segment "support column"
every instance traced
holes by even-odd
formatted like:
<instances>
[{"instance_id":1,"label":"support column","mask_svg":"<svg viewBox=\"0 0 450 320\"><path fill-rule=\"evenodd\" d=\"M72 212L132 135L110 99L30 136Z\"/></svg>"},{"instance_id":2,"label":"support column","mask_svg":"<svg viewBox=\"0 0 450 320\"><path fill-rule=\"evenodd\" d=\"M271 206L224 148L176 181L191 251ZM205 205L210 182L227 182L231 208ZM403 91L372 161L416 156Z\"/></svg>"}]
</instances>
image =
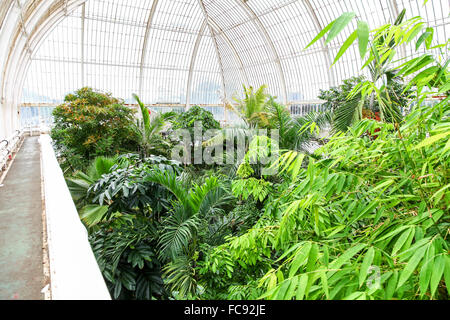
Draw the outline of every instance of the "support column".
<instances>
[{"instance_id":1,"label":"support column","mask_svg":"<svg viewBox=\"0 0 450 320\"><path fill-rule=\"evenodd\" d=\"M85 85L85 23L86 7L84 2L82 5L81 25L81 61L80 65L81 69L81 86L84 87Z\"/></svg>"},{"instance_id":2,"label":"support column","mask_svg":"<svg viewBox=\"0 0 450 320\"><path fill-rule=\"evenodd\" d=\"M326 63L327 61L327 66L326 70L329 80L329 85L331 86L335 86L336 84L334 73L331 67L333 61L330 54L328 46L325 44L325 40L322 38L320 42L321 42L322 46L322 50ZM323 29L323 27L320 22L316 13L311 4L310 0L303 0L305 6L308 11L310 16L313 21L316 28L317 33L320 33Z\"/></svg>"},{"instance_id":3,"label":"support column","mask_svg":"<svg viewBox=\"0 0 450 320\"><path fill-rule=\"evenodd\" d=\"M195 43L191 59L187 84L186 99L186 105L185 110L189 110L190 106L190 102L192 86L192 82L193 74L197 57L198 55L198 50L207 25L207 21L205 19L201 27Z\"/></svg>"},{"instance_id":4,"label":"support column","mask_svg":"<svg viewBox=\"0 0 450 320\"><path fill-rule=\"evenodd\" d=\"M156 11L159 0L154 0L150 11L148 20L142 49L140 66L139 87L139 96L143 95L142 94L143 87L144 73L144 66L147 54L149 37L154 15Z\"/></svg>"},{"instance_id":5,"label":"support column","mask_svg":"<svg viewBox=\"0 0 450 320\"><path fill-rule=\"evenodd\" d=\"M224 71L222 59L220 53L217 42L216 35L215 31L214 30L209 22L209 16L202 0L198 0L198 3L204 15L204 17L207 22L215 49L217 58L221 73L222 84L222 88L224 96L224 99L227 100L227 94L224 75Z\"/></svg>"},{"instance_id":6,"label":"support column","mask_svg":"<svg viewBox=\"0 0 450 320\"><path fill-rule=\"evenodd\" d=\"M263 37L273 56L274 62L277 66L279 77L281 84L281 89L282 91L284 104L287 105L288 103L288 99L286 83L285 77L280 58L273 42L269 34L264 26L258 17L250 7L247 3L241 0L235 0L236 3L246 12L250 19L255 25L260 32Z\"/></svg>"}]
</instances>

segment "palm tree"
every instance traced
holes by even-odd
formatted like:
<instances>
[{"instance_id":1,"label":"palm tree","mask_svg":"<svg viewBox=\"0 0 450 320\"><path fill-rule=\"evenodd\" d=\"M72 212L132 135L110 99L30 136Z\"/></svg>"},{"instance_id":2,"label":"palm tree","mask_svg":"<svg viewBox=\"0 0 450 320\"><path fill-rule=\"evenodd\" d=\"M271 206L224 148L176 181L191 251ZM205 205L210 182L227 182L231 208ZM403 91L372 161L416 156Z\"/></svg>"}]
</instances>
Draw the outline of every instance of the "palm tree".
<instances>
[{"instance_id":1,"label":"palm tree","mask_svg":"<svg viewBox=\"0 0 450 320\"><path fill-rule=\"evenodd\" d=\"M173 172L165 171L153 170L148 172L145 181L157 183L167 188L176 198L173 208L169 215L162 223L163 225L159 241L160 251L160 258L170 262L165 269L168 284L172 286L172 289L178 291L181 296L185 296L189 293L193 293L196 288L196 280L193 271L196 258L195 257L198 247L200 234L204 225L205 218L217 212L217 210L230 202L234 198L221 187L217 178L211 176L205 180L204 184L200 185L195 184L192 188L185 187Z\"/></svg>"},{"instance_id":2,"label":"palm tree","mask_svg":"<svg viewBox=\"0 0 450 320\"><path fill-rule=\"evenodd\" d=\"M166 121L173 117L173 114L158 114L151 118L149 111L141 101L139 97L135 94L133 94L134 99L136 100L140 108L142 120L138 120L135 128L141 148L142 156L145 157L153 154L156 155L167 155L167 150L169 150L171 145L161 134L166 124Z\"/></svg>"},{"instance_id":3,"label":"palm tree","mask_svg":"<svg viewBox=\"0 0 450 320\"><path fill-rule=\"evenodd\" d=\"M270 95L266 93L267 86L265 85L262 86L255 91L253 87L247 88L244 84L243 88L244 90L244 99L234 99L238 106L234 107L230 104L228 108L235 112L239 116L243 119L248 126L253 127L263 127L269 125L266 111L267 105L270 99Z\"/></svg>"},{"instance_id":4,"label":"palm tree","mask_svg":"<svg viewBox=\"0 0 450 320\"><path fill-rule=\"evenodd\" d=\"M278 130L280 139L279 144L280 148L283 149L297 151L309 151L308 145L312 142L310 141L318 140L315 131L310 129L314 127L321 129L331 123L331 114L329 111L323 112L313 112L301 117L293 117L288 109L284 105L277 103L272 96L267 104L267 118L270 125L269 128Z\"/></svg>"},{"instance_id":5,"label":"palm tree","mask_svg":"<svg viewBox=\"0 0 450 320\"><path fill-rule=\"evenodd\" d=\"M100 179L102 175L110 173L110 169L117 164L118 158L116 157L111 158L109 157L97 157L88 168L86 173L79 171L74 174L72 178L68 178L66 182L73 198L78 208L82 207L86 200L87 192L91 185Z\"/></svg>"},{"instance_id":6,"label":"palm tree","mask_svg":"<svg viewBox=\"0 0 450 320\"><path fill-rule=\"evenodd\" d=\"M269 95L264 92L266 86L263 86L255 92L252 88L246 90L245 99L241 101L236 108L227 103L227 108L235 112L242 117L245 123L226 128L222 133L204 143L207 146L222 144L226 139L226 135L239 138L243 142L243 137L247 137L251 135L252 130L256 128L272 130L278 130L280 140L279 147L285 149L299 151L309 151L308 144L313 140L318 140L314 130L309 130L313 126L319 129L326 127L331 123L332 119L331 111L319 112L313 112L302 117L293 117L287 107L277 102L274 97ZM245 150L248 151L248 143Z\"/></svg>"}]
</instances>

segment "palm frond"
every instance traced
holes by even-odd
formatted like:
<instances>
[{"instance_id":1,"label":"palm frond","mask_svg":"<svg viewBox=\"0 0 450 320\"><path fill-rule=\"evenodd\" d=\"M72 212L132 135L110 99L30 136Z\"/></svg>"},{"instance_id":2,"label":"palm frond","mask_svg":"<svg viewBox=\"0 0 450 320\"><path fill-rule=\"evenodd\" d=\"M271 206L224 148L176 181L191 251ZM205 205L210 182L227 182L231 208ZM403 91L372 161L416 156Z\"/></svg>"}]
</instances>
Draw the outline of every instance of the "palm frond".
<instances>
[{"instance_id":1,"label":"palm frond","mask_svg":"<svg viewBox=\"0 0 450 320\"><path fill-rule=\"evenodd\" d=\"M144 129L147 136L147 133L150 127L150 115L147 109L140 99L136 94L133 94L133 97L139 105L143 121Z\"/></svg>"},{"instance_id":2,"label":"palm frond","mask_svg":"<svg viewBox=\"0 0 450 320\"><path fill-rule=\"evenodd\" d=\"M194 185L189 194L189 202L193 211L194 214L197 214L199 211L204 202L205 198L207 197L208 193L218 188L218 179L215 177L209 177L209 179L208 177L203 185Z\"/></svg>"},{"instance_id":3,"label":"palm frond","mask_svg":"<svg viewBox=\"0 0 450 320\"><path fill-rule=\"evenodd\" d=\"M189 200L188 192L178 180L175 172L169 171L164 171L153 169L149 171L144 180L150 182L156 183L161 185L168 189L177 199L183 206L186 210L190 210L189 204L190 198Z\"/></svg>"},{"instance_id":4,"label":"palm frond","mask_svg":"<svg viewBox=\"0 0 450 320\"><path fill-rule=\"evenodd\" d=\"M83 208L80 212L80 217L83 221L88 227L92 227L102 222L108 211L108 206L90 205L88 205ZM114 215L114 216L109 219L111 219L117 215Z\"/></svg>"},{"instance_id":5,"label":"palm frond","mask_svg":"<svg viewBox=\"0 0 450 320\"><path fill-rule=\"evenodd\" d=\"M159 240L160 252L160 257L173 259L182 252L186 252L190 243L197 231L200 224L199 220L195 217L185 219L185 215L183 213L184 208L181 205L175 208L173 213L164 221L164 225L161 236Z\"/></svg>"},{"instance_id":6,"label":"palm frond","mask_svg":"<svg viewBox=\"0 0 450 320\"><path fill-rule=\"evenodd\" d=\"M355 97L341 104L335 111L333 125L333 131L336 132L340 131L345 132L351 125L354 121L361 120L362 116L362 107L361 100L364 104L364 100L361 99L361 96L355 96Z\"/></svg>"},{"instance_id":7,"label":"palm frond","mask_svg":"<svg viewBox=\"0 0 450 320\"><path fill-rule=\"evenodd\" d=\"M166 284L172 289L170 290L177 292L177 296L182 299L187 297L190 294L195 294L197 289L197 283L195 279L195 272L192 260L187 256L179 256L172 262L167 265L164 269L164 275L166 280Z\"/></svg>"},{"instance_id":8,"label":"palm frond","mask_svg":"<svg viewBox=\"0 0 450 320\"><path fill-rule=\"evenodd\" d=\"M203 217L207 218L219 214L223 212L223 208L231 204L235 199L231 192L226 190L222 187L218 187L208 193L204 198L199 208L199 217Z\"/></svg>"},{"instance_id":9,"label":"palm frond","mask_svg":"<svg viewBox=\"0 0 450 320\"><path fill-rule=\"evenodd\" d=\"M89 168L88 171L88 175L95 181L101 178L103 174L108 174L112 168L113 166L117 164L117 157L97 157Z\"/></svg>"}]
</instances>

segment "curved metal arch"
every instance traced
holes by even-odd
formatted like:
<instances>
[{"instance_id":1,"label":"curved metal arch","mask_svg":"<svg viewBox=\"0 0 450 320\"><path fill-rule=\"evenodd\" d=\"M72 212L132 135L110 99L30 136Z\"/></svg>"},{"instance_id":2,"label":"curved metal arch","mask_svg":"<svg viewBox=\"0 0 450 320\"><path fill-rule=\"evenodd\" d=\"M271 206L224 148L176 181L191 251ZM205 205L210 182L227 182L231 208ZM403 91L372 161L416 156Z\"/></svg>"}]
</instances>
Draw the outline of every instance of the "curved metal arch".
<instances>
[{"instance_id":1,"label":"curved metal arch","mask_svg":"<svg viewBox=\"0 0 450 320\"><path fill-rule=\"evenodd\" d=\"M246 13L257 28L261 32L266 43L269 47L272 53L274 61L277 66L278 71L281 84L282 93L284 96L283 102L287 105L288 99L286 81L280 58L273 42L269 34L264 26L258 17L255 13L250 7L247 3L241 0L234 0Z\"/></svg>"},{"instance_id":2,"label":"curved metal arch","mask_svg":"<svg viewBox=\"0 0 450 320\"><path fill-rule=\"evenodd\" d=\"M50 14L53 3L49 3L44 1L36 1L33 3L26 3L26 16L24 13L24 9L19 2L13 1L8 14L12 14L12 10L16 9L16 13L11 22L14 26L11 29L10 35L7 39L7 49L4 53L4 64L2 64L2 74L0 86L0 91L2 107L2 113L4 114L3 121L9 117L9 121L5 123L5 134L17 127L18 120L17 107L17 102L19 97L18 93L18 85L16 79L21 76L20 69L24 67L25 62L30 60L30 39L33 33L39 26L39 22L45 13ZM28 27L31 31L29 34L22 31Z\"/></svg>"},{"instance_id":3,"label":"curved metal arch","mask_svg":"<svg viewBox=\"0 0 450 320\"><path fill-rule=\"evenodd\" d=\"M208 23L207 23L206 19L205 19L201 27L198 35L195 42L193 51L192 53L190 65L186 92L186 105L185 109L188 110L190 106L190 100L191 96L192 84L193 73L196 61L198 54L198 50L203 36Z\"/></svg>"},{"instance_id":4,"label":"curved metal arch","mask_svg":"<svg viewBox=\"0 0 450 320\"><path fill-rule=\"evenodd\" d=\"M3 4L1 5L0 6L0 29L1 29L6 18L10 10L10 8L13 4L14 0L5 0Z\"/></svg>"},{"instance_id":5,"label":"curved metal arch","mask_svg":"<svg viewBox=\"0 0 450 320\"><path fill-rule=\"evenodd\" d=\"M221 73L222 84L222 88L225 99L227 99L226 84L225 85L224 69L222 60L218 46L216 36L214 30L208 22L209 20L209 16L207 11L202 0L197 0L198 3L203 13L204 17L206 21L211 34L212 40L214 44L215 49L217 58Z\"/></svg>"},{"instance_id":6,"label":"curved metal arch","mask_svg":"<svg viewBox=\"0 0 450 320\"><path fill-rule=\"evenodd\" d=\"M335 84L335 76L332 68L331 67L332 63L332 59L329 50L328 46L325 44L325 40L321 38L322 48L322 49L325 59L328 63L327 73L329 78L329 82L330 86L334 86ZM320 22L316 13L310 2L310 0L303 0L303 2L311 17L313 21L318 33L322 31L323 27Z\"/></svg>"},{"instance_id":7,"label":"curved metal arch","mask_svg":"<svg viewBox=\"0 0 450 320\"><path fill-rule=\"evenodd\" d=\"M64 13L63 1L49 3L45 1L41 1L38 3L34 3L33 12L29 13L28 21L24 21L24 24L32 26L27 38L24 42L24 37L20 35L21 31L20 22L16 22L15 35L11 41L3 71L3 77L0 89L0 92L3 98L8 85L8 78L12 83L17 84L17 79L21 74L20 69L26 68L26 64L31 61L31 56L27 54L29 48L31 52L37 47L48 32L58 21L64 17ZM70 10L74 10L88 0L72 0L67 5ZM13 75L10 79L8 75L13 71Z\"/></svg>"},{"instance_id":8,"label":"curved metal arch","mask_svg":"<svg viewBox=\"0 0 450 320\"><path fill-rule=\"evenodd\" d=\"M247 86L249 85L248 75L244 67L243 62L236 48L224 31L221 28L214 20L209 17L208 21L212 27L218 31L218 35L222 37L225 41L225 42L232 51L234 56L237 61L239 65L239 69L241 73L242 78Z\"/></svg>"},{"instance_id":9,"label":"curved metal arch","mask_svg":"<svg viewBox=\"0 0 450 320\"><path fill-rule=\"evenodd\" d=\"M35 27L30 34L29 43L31 50L34 51L41 43L50 30L62 20L65 16L65 7L63 6L64 2L60 2L60 6L53 7L42 13L46 15L39 17ZM23 48L19 55L20 57L17 63L17 69L13 77L16 87L22 88L26 72L32 60L31 56L25 54ZM87 1L88 0L73 0L67 4L67 10L71 12Z\"/></svg>"},{"instance_id":10,"label":"curved metal arch","mask_svg":"<svg viewBox=\"0 0 450 320\"><path fill-rule=\"evenodd\" d=\"M27 12L26 13L27 20L24 19L24 9L19 2L14 0L10 9L17 9L16 18L8 42L8 48L5 54L5 61L2 67L2 81L0 85L0 93L3 101L8 99L12 102L15 98L14 94L17 83L16 79L20 74L20 70L23 66L25 62L31 58L31 39L34 33L39 26L39 22L45 13L50 14L51 8L54 4L45 3L45 1L35 1L31 7L30 3L25 4ZM23 31L30 26L31 32L29 33Z\"/></svg>"},{"instance_id":11,"label":"curved metal arch","mask_svg":"<svg viewBox=\"0 0 450 320\"><path fill-rule=\"evenodd\" d=\"M159 2L159 0L154 0L150 11L148 20L145 33L143 45L141 53L140 71L139 82L139 95L142 96L143 85L144 75L144 67L148 49L148 44L151 28L153 21L154 16Z\"/></svg>"},{"instance_id":12,"label":"curved metal arch","mask_svg":"<svg viewBox=\"0 0 450 320\"><path fill-rule=\"evenodd\" d=\"M10 46L5 63L3 67L3 76L1 86L2 103L4 108L9 110L8 115L10 118L10 129L14 129L18 124L18 102L21 95L26 73L32 60L28 50L25 49L28 47L33 51L48 33L48 31L64 17L64 7L61 5L65 3L60 1L49 3L45 1L35 2L32 8L32 12L27 12L27 21L24 21L29 29L29 35L26 41L21 33L19 22L16 22L15 32L15 36L11 38ZM69 10L74 10L87 0L72 0L68 5Z\"/></svg>"}]
</instances>

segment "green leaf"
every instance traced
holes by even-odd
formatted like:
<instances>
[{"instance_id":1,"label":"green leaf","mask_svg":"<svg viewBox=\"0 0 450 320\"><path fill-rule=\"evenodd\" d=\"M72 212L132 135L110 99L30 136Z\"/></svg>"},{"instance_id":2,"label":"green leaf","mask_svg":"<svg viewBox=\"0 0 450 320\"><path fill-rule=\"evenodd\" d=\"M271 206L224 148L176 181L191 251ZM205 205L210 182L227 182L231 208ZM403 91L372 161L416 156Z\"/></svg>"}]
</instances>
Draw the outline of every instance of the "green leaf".
<instances>
[{"instance_id":1,"label":"green leaf","mask_svg":"<svg viewBox=\"0 0 450 320\"><path fill-rule=\"evenodd\" d=\"M325 42L326 45L330 43L348 24L356 15L354 12L348 12L343 14L337 19L336 19L331 29Z\"/></svg>"},{"instance_id":2,"label":"green leaf","mask_svg":"<svg viewBox=\"0 0 450 320\"><path fill-rule=\"evenodd\" d=\"M396 181L392 179L388 179L390 180L385 181L382 183L378 185L374 188L370 190L370 193L374 192L380 189L386 188L393 184Z\"/></svg>"},{"instance_id":3,"label":"green leaf","mask_svg":"<svg viewBox=\"0 0 450 320\"><path fill-rule=\"evenodd\" d=\"M367 52L368 43L370 34L369 27L367 23L363 21L358 21L357 34L358 35L359 49L361 59L363 59Z\"/></svg>"},{"instance_id":4,"label":"green leaf","mask_svg":"<svg viewBox=\"0 0 450 320\"><path fill-rule=\"evenodd\" d=\"M289 284L290 282L288 289L285 294L283 299L286 300L291 300L294 296L295 291L298 281L299 276L296 276L291 279L290 278Z\"/></svg>"},{"instance_id":5,"label":"green leaf","mask_svg":"<svg viewBox=\"0 0 450 320\"><path fill-rule=\"evenodd\" d=\"M89 205L84 207L84 208L80 210L80 218L85 222L87 226L91 227L96 225L101 222L106 215L108 211L108 206Z\"/></svg>"},{"instance_id":6,"label":"green leaf","mask_svg":"<svg viewBox=\"0 0 450 320\"><path fill-rule=\"evenodd\" d=\"M319 250L318 246L315 242L311 247L306 268L307 272L309 272L313 270L315 266L318 256Z\"/></svg>"},{"instance_id":7,"label":"green leaf","mask_svg":"<svg viewBox=\"0 0 450 320\"><path fill-rule=\"evenodd\" d=\"M403 22L406 12L406 9L403 9L401 13L399 15L394 23L394 25L398 26L399 25Z\"/></svg>"},{"instance_id":8,"label":"green leaf","mask_svg":"<svg viewBox=\"0 0 450 320\"><path fill-rule=\"evenodd\" d=\"M392 299L393 295L394 295L398 279L398 274L397 270L395 270L393 275L389 280L386 289L385 293L386 295L385 299L388 300Z\"/></svg>"},{"instance_id":9,"label":"green leaf","mask_svg":"<svg viewBox=\"0 0 450 320\"><path fill-rule=\"evenodd\" d=\"M414 26L407 34L407 41L408 43L414 39L419 33L421 31L424 24L423 22L420 22L415 25Z\"/></svg>"},{"instance_id":10,"label":"green leaf","mask_svg":"<svg viewBox=\"0 0 450 320\"><path fill-rule=\"evenodd\" d=\"M357 33L355 30L344 43L341 47L335 58L332 65L334 65L342 56L353 43L356 39L357 37Z\"/></svg>"},{"instance_id":11,"label":"green leaf","mask_svg":"<svg viewBox=\"0 0 450 320\"><path fill-rule=\"evenodd\" d=\"M284 300L287 298L285 297L291 283L290 280L284 280L280 285L277 294L273 297L277 300Z\"/></svg>"},{"instance_id":12,"label":"green leaf","mask_svg":"<svg viewBox=\"0 0 450 320\"><path fill-rule=\"evenodd\" d=\"M305 50L311 46L324 36L333 26L335 22L336 21L334 21L329 24L313 39L304 49Z\"/></svg>"},{"instance_id":13,"label":"green leaf","mask_svg":"<svg viewBox=\"0 0 450 320\"><path fill-rule=\"evenodd\" d=\"M397 289L401 287L410 277L422 259L424 255L427 248L427 246L422 246L422 247L418 249L414 255L412 257L405 268L402 272L400 276L398 286L397 284Z\"/></svg>"},{"instance_id":14,"label":"green leaf","mask_svg":"<svg viewBox=\"0 0 450 320\"><path fill-rule=\"evenodd\" d=\"M428 250L427 251L426 259L421 269L421 271L419 277L419 286L422 296L426 294L430 281L433 267L434 263L434 246L429 246Z\"/></svg>"},{"instance_id":15,"label":"green leaf","mask_svg":"<svg viewBox=\"0 0 450 320\"><path fill-rule=\"evenodd\" d=\"M367 245L365 244L357 244L356 246L352 247L344 252L342 255L331 263L330 264L329 269L337 269L341 268L342 265L349 261L355 255ZM336 271L332 270L334 271L330 271L328 277L330 278Z\"/></svg>"},{"instance_id":16,"label":"green leaf","mask_svg":"<svg viewBox=\"0 0 450 320\"><path fill-rule=\"evenodd\" d=\"M450 135L450 132L446 132L436 135L430 137L421 142L418 146L417 146L412 150L422 149L420 148L426 147L435 143L445 138Z\"/></svg>"},{"instance_id":17,"label":"green leaf","mask_svg":"<svg viewBox=\"0 0 450 320\"><path fill-rule=\"evenodd\" d=\"M321 271L320 274L321 279L322 287L325 292L326 297L329 301L330 297L329 290L328 281L326 273L326 271Z\"/></svg>"},{"instance_id":18,"label":"green leaf","mask_svg":"<svg viewBox=\"0 0 450 320\"><path fill-rule=\"evenodd\" d=\"M434 29L430 27L425 30L431 34L425 39L426 48L429 50L431 49L431 45L433 40L434 33Z\"/></svg>"},{"instance_id":19,"label":"green leaf","mask_svg":"<svg viewBox=\"0 0 450 320\"><path fill-rule=\"evenodd\" d=\"M307 287L308 281L308 275L306 274L302 274L299 278L297 290L296 299L299 300L303 300L303 299L305 296L305 292Z\"/></svg>"},{"instance_id":20,"label":"green leaf","mask_svg":"<svg viewBox=\"0 0 450 320\"><path fill-rule=\"evenodd\" d=\"M447 289L448 294L450 295L450 256L446 255L445 257L445 261L444 276L445 282Z\"/></svg>"},{"instance_id":21,"label":"green leaf","mask_svg":"<svg viewBox=\"0 0 450 320\"><path fill-rule=\"evenodd\" d=\"M416 52L420 47L424 42L425 42L427 49L429 49L434 33L434 29L430 28L427 28L425 32L420 36L416 44Z\"/></svg>"},{"instance_id":22,"label":"green leaf","mask_svg":"<svg viewBox=\"0 0 450 320\"><path fill-rule=\"evenodd\" d=\"M311 244L312 243L308 242L301 248L295 257L291 265L291 267L289 273L289 277L293 277L301 266L305 264L306 264L310 249L311 249Z\"/></svg>"},{"instance_id":23,"label":"green leaf","mask_svg":"<svg viewBox=\"0 0 450 320\"><path fill-rule=\"evenodd\" d=\"M440 89L438 93L439 94L449 91L450 91L450 82L448 82L444 84Z\"/></svg>"},{"instance_id":24,"label":"green leaf","mask_svg":"<svg viewBox=\"0 0 450 320\"><path fill-rule=\"evenodd\" d=\"M361 267L359 277L359 286L361 287L365 280L366 280L368 271L373 262L375 252L373 247L370 247L366 254L362 264Z\"/></svg>"},{"instance_id":25,"label":"green leaf","mask_svg":"<svg viewBox=\"0 0 450 320\"><path fill-rule=\"evenodd\" d=\"M365 300L366 298L366 296L364 292L360 292L358 291L349 295L342 300Z\"/></svg>"},{"instance_id":26,"label":"green leaf","mask_svg":"<svg viewBox=\"0 0 450 320\"><path fill-rule=\"evenodd\" d=\"M432 273L430 283L430 290L432 297L434 297L439 283L441 281L446 263L444 255L439 255L435 260L435 261L434 265L432 269Z\"/></svg>"},{"instance_id":27,"label":"green leaf","mask_svg":"<svg viewBox=\"0 0 450 320\"><path fill-rule=\"evenodd\" d=\"M397 252L401 249L409 237L412 231L413 233L415 229L411 228L403 233L396 242L392 251L391 255L394 256L395 256Z\"/></svg>"}]
</instances>

